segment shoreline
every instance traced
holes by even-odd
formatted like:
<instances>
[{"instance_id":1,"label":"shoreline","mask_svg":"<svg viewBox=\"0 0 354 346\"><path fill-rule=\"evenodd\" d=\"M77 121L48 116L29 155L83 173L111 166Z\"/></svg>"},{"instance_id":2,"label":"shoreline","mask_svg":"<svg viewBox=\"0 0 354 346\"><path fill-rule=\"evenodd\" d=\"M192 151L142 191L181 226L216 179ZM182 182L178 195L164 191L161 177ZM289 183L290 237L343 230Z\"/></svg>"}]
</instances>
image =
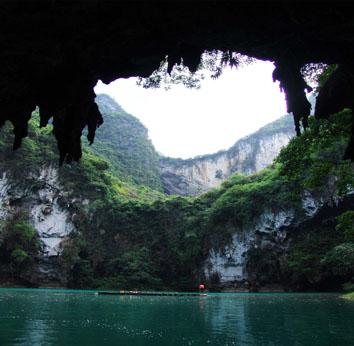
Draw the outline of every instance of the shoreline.
<instances>
[{"instance_id":1,"label":"shoreline","mask_svg":"<svg viewBox=\"0 0 354 346\"><path fill-rule=\"evenodd\" d=\"M354 292L346 293L335 291L331 292L325 291L289 291L267 290L260 290L256 292L249 290L238 290L216 291L212 291L206 290L202 293L196 291L192 291L160 290L141 290L143 291L138 291L140 296L149 295L153 292L153 295L159 295L159 294L168 296L169 295L184 295L193 294L197 295L232 294L248 294L252 295L263 294L278 294L282 295L293 294L336 294L340 298L348 300L354 300ZM84 289L73 288L52 286L29 287L17 285L8 286L0 285L0 290L37 290L39 291L44 290L53 291L84 292L90 292L99 294L119 294L119 292L134 292L127 290L120 290L84 288Z\"/></svg>"},{"instance_id":2,"label":"shoreline","mask_svg":"<svg viewBox=\"0 0 354 346\"><path fill-rule=\"evenodd\" d=\"M253 289L239 287L237 288L227 288L225 287L220 289L206 289L203 293L211 294L236 293L250 294L259 293L263 293L267 294L278 293L280 294L285 293L325 293L338 294L342 298L348 300L354 300L354 292L332 291L298 291L286 290L282 287L277 285L270 285L261 287L256 290L251 290ZM91 291L95 292L102 291L114 291L116 292L123 291L122 289L114 288L76 288L63 286L54 284L50 285L51 284L36 286L28 286L14 283L10 282L4 282L0 284L0 289L20 289L57 290L80 291ZM138 292L162 292L169 293L173 292L196 293L200 293L197 289L188 291L175 289L169 288L171 289L145 289ZM134 291L131 289L124 289L124 291Z\"/></svg>"},{"instance_id":3,"label":"shoreline","mask_svg":"<svg viewBox=\"0 0 354 346\"><path fill-rule=\"evenodd\" d=\"M346 293L342 295L341 294L341 298L345 299L346 300L354 301L354 291L352 292Z\"/></svg>"}]
</instances>

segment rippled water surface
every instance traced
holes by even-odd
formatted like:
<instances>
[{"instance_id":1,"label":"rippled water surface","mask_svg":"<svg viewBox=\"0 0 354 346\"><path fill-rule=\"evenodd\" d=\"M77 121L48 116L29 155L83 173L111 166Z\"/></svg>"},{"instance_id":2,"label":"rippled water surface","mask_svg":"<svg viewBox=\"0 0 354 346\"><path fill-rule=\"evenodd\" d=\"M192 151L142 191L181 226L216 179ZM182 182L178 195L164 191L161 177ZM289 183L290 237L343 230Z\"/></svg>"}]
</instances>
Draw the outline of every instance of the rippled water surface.
<instances>
[{"instance_id":1,"label":"rippled water surface","mask_svg":"<svg viewBox=\"0 0 354 346\"><path fill-rule=\"evenodd\" d=\"M0 345L58 345L62 346L111 345L129 346L134 345L294 345L346 345L354 345L354 302L345 301L332 294L216 294L205 297L160 297L98 296L89 291L28 290L0 289Z\"/></svg>"}]
</instances>

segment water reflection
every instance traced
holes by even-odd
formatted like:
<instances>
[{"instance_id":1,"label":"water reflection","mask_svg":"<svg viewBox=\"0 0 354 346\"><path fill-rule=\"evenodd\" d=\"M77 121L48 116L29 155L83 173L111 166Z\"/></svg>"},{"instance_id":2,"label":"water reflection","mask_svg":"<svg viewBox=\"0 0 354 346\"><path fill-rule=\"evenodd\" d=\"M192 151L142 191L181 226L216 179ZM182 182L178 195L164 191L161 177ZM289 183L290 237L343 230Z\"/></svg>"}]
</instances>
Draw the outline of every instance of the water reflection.
<instances>
[{"instance_id":1,"label":"water reflection","mask_svg":"<svg viewBox=\"0 0 354 346\"><path fill-rule=\"evenodd\" d=\"M246 317L245 315L249 301L242 296L240 299L233 299L230 297L218 298L220 297L213 297L213 302L207 301L207 308L205 312L205 318L208 323L213 336L218 336L218 341L222 341L231 345L235 343L245 345L253 343L252 335L248 335L248 331Z\"/></svg>"},{"instance_id":2,"label":"water reflection","mask_svg":"<svg viewBox=\"0 0 354 346\"><path fill-rule=\"evenodd\" d=\"M135 297L95 296L92 292L70 293L55 293L48 291L16 291L0 290L0 346L17 345L101 345L155 345L292 345L352 345L354 338L352 324L354 320L354 303L341 300L334 295L265 295L229 294L204 297Z\"/></svg>"}]
</instances>

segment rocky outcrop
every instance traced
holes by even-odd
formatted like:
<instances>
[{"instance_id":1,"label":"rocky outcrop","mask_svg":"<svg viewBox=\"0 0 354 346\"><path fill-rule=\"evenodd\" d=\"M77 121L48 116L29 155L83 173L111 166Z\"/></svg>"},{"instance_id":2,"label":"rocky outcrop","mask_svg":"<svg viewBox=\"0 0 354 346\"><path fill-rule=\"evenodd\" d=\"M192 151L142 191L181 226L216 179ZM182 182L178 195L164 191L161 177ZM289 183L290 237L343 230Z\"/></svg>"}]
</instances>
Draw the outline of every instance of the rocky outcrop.
<instances>
[{"instance_id":1,"label":"rocky outcrop","mask_svg":"<svg viewBox=\"0 0 354 346\"><path fill-rule=\"evenodd\" d=\"M240 229L235 230L231 243L227 246L221 249L213 249L210 253L205 265L205 274L207 278L216 277L221 285L228 285L238 283L243 283L248 280L247 261L246 253L252 248L263 248L276 246L283 249L287 246L287 228L299 222L297 218L294 210L274 212L266 209L252 224Z\"/></svg>"},{"instance_id":2,"label":"rocky outcrop","mask_svg":"<svg viewBox=\"0 0 354 346\"><path fill-rule=\"evenodd\" d=\"M72 220L73 216L70 211L70 205L71 201L67 199L65 191L59 181L58 174L58 169L51 166L46 166L40 170L39 175L30 174L25 178L18 180L14 179L9 172L2 172L0 182L0 221L5 221L11 219L11 217L20 211L26 213L29 222L34 228L37 231L41 246L38 267L37 279L43 283L47 281L59 281L60 274L55 269L56 259L62 250L61 243L76 229Z\"/></svg>"},{"instance_id":3,"label":"rocky outcrop","mask_svg":"<svg viewBox=\"0 0 354 346\"><path fill-rule=\"evenodd\" d=\"M290 116L283 116L282 118L262 128L255 133L248 136L236 142L231 148L226 151L221 151L215 154L202 156L187 160L167 158L160 159L161 174L161 178L164 190L167 194L190 195L196 195L218 186L231 175L235 173L240 173L248 175L257 172L271 164L274 159L295 134L292 120Z\"/></svg>"},{"instance_id":4,"label":"rocky outcrop","mask_svg":"<svg viewBox=\"0 0 354 346\"><path fill-rule=\"evenodd\" d=\"M51 167L49 167L41 170L38 180L42 186L37 192L30 210L30 219L33 226L37 231L40 238L43 244L43 252L44 256L57 256L61 249L60 244L71 232L75 230L74 224L71 221L71 216L67 209L63 208L59 203L60 198L63 198L62 187L58 181L58 170Z\"/></svg>"},{"instance_id":5,"label":"rocky outcrop","mask_svg":"<svg viewBox=\"0 0 354 346\"><path fill-rule=\"evenodd\" d=\"M233 288L231 289L249 288L252 283L254 274L248 265L248 255L251 250L258 249L264 251L263 253L274 251L278 254L278 258L285 254L291 242L292 235L305 225L312 222L317 218L322 220L331 214L335 214L338 207L344 202L354 204L354 191L348 191L347 196L339 197L335 191L335 180L329 182L328 189L319 195L314 195L305 190L302 196L301 205L298 209L294 208L276 211L272 210L263 210L257 218L242 228L234 228L231 242L225 247L211 250L207 259L204 265L204 273L207 279L214 282L219 288Z\"/></svg>"},{"instance_id":6,"label":"rocky outcrop","mask_svg":"<svg viewBox=\"0 0 354 346\"><path fill-rule=\"evenodd\" d=\"M10 187L6 172L3 172L1 177L0 180L0 220L1 220L5 219L8 213L8 209L9 197L8 191Z\"/></svg>"}]
</instances>

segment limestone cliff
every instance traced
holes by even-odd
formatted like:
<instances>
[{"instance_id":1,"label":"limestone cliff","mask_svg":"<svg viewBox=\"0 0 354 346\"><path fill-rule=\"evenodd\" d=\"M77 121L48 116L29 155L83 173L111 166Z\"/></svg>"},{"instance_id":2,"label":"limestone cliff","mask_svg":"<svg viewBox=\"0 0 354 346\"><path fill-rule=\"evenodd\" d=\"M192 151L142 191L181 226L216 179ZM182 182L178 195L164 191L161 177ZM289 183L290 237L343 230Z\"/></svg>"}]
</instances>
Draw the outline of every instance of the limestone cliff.
<instances>
[{"instance_id":1,"label":"limestone cliff","mask_svg":"<svg viewBox=\"0 0 354 346\"><path fill-rule=\"evenodd\" d=\"M22 147L17 151L8 150L8 144L12 138L12 128L8 123L3 129L3 139L0 144L0 283L17 284L30 286L45 285L76 285L75 287L88 287L89 283L71 283L80 276L75 271L82 270L77 260L86 265L87 256L82 249L87 245L86 235L96 245L97 240L106 231L97 224L98 214L102 214L99 206L106 205L105 212L109 209L108 205L114 200L119 205L124 202L137 200L142 201L153 200L162 194L145 186L138 186L119 179L117 173L133 174L133 165L128 165L129 154L121 150L126 155L119 172L116 168L116 156L106 150L106 156L97 154L101 150L112 148L108 144L97 141L95 150L85 144L85 155L79 164L74 163L63 167L58 166L54 139L48 130L38 128L38 112L33 112L29 128L29 138L25 139ZM124 126L136 129L135 137L131 133L131 143L140 142L142 150L130 159L138 159L138 155L146 155L149 148L143 150L149 143L146 134L146 129L136 120L122 111L116 103L112 104L102 97L97 100L110 121L112 131L118 127L120 135L125 135ZM140 169L142 173L137 179L154 175L145 166L146 170ZM46 159L41 159L41 148L46 151ZM34 139L40 141L43 146L37 145ZM159 175L158 164L156 164L157 177ZM113 142L112 147L119 144ZM96 230L100 233L94 236ZM107 127L105 133L110 132ZM146 163L142 162L139 168Z\"/></svg>"},{"instance_id":2,"label":"limestone cliff","mask_svg":"<svg viewBox=\"0 0 354 346\"><path fill-rule=\"evenodd\" d=\"M354 219L354 172L352 163L341 160L348 140L353 116L349 109L333 116L331 122L324 121L319 128L314 122L304 136L294 138L278 157L277 163L255 175L233 175L217 189L212 190L198 198L168 197L146 188L126 184L113 175L109 163L87 148L80 164L58 167L54 141L46 130L38 129L38 114L33 114L29 135L18 152L7 150L12 133L10 125L5 127L5 139L0 145L0 284L57 285L80 288L139 289L166 289L193 290L202 279L211 288L263 288L269 284L277 284L289 289L337 289L353 277L353 263L338 268L347 270L338 280L337 267L322 267L323 260L331 260L332 250L340 249L334 263L342 257L342 249L352 254L352 241L343 231L337 232L337 217L350 210ZM243 148L265 142L265 138L280 135L279 124L266 126L260 136L251 136L241 141ZM252 161L244 162L244 167L261 167L261 160L254 153ZM43 147L51 160L41 160ZM38 139L43 145L37 146L34 138ZM258 146L256 152L262 153Z\"/></svg>"},{"instance_id":3,"label":"limestone cliff","mask_svg":"<svg viewBox=\"0 0 354 346\"><path fill-rule=\"evenodd\" d=\"M11 177L11 171L1 171L0 186L0 222L6 222L19 212L26 213L29 222L37 232L40 246L36 268L31 274L31 282L41 281L43 285L47 282L61 282L60 273L55 269L57 257L62 250L62 244L76 229L73 221L75 216L70 210L73 203L78 201L67 198L67 191L64 190L59 180L58 173L58 169L49 165L42 168L38 175L30 173L23 177L20 181Z\"/></svg>"},{"instance_id":4,"label":"limestone cliff","mask_svg":"<svg viewBox=\"0 0 354 346\"><path fill-rule=\"evenodd\" d=\"M268 209L261 206L263 210L258 217L242 226L233 228L233 235L230 243L222 248L212 249L204 265L205 276L219 288L230 288L235 289L248 288L259 289L259 276L265 281L260 286L266 287L265 283L269 281L273 283L277 281L272 275L271 270L262 271L259 267L255 269L252 265L252 252L258 251L264 257L260 259L266 267L269 255L276 254L276 266L286 261L287 251L294 246L294 239L302 230L309 233L320 226L322 222L329 223L344 210L354 207L354 190L350 190L345 196L339 196L336 192L335 177L329 183L326 190L319 195L313 194L308 191L303 192L300 208L278 209ZM282 281L282 288L287 285Z\"/></svg>"},{"instance_id":5,"label":"limestone cliff","mask_svg":"<svg viewBox=\"0 0 354 346\"><path fill-rule=\"evenodd\" d=\"M184 160L162 157L160 161L161 173L161 178L164 190L167 194L188 195L196 195L218 186L231 175L238 172L248 175L259 171L269 165L283 148L295 134L292 118L289 116L284 116L272 123L267 125L256 132L238 141L229 149L225 151L220 151L214 154L201 156L191 159Z\"/></svg>"}]
</instances>

